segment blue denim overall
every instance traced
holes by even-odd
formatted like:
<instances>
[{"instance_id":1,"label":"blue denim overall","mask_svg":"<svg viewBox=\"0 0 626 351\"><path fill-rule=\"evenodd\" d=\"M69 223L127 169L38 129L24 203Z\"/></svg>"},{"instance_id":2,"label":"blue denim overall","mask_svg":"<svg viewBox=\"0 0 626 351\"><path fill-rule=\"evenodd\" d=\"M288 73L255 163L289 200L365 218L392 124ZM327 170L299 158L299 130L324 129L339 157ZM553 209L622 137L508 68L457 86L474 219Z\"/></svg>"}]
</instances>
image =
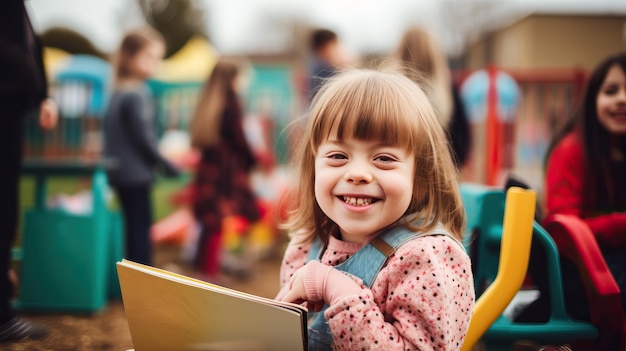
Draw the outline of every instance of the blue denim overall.
<instances>
[{"instance_id":1,"label":"blue denim overall","mask_svg":"<svg viewBox=\"0 0 626 351\"><path fill-rule=\"evenodd\" d=\"M403 226L397 226L392 228L381 234L370 242L341 264L333 267L339 270L345 272L362 279L364 285L371 289L374 281L378 273L385 265L388 259L400 246L409 241L423 236L442 235L452 236L440 225L430 232L426 233L416 233L411 231ZM324 316L324 311L329 307L326 303L320 312L308 312L308 351L325 351L332 350L331 346L333 339L327 322ZM312 260L320 260L323 255L325 248L317 237L313 242L306 262Z\"/></svg>"}]
</instances>

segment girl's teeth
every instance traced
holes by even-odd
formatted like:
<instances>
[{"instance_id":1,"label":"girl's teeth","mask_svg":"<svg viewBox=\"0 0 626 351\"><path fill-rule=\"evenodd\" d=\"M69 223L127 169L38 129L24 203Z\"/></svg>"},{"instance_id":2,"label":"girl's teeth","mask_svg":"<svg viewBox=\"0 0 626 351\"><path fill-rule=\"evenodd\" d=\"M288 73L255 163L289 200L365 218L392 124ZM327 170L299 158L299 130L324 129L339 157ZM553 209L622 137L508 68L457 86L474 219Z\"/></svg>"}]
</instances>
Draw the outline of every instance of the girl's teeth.
<instances>
[{"instance_id":1,"label":"girl's teeth","mask_svg":"<svg viewBox=\"0 0 626 351\"><path fill-rule=\"evenodd\" d=\"M343 196L343 200L348 204L354 206L364 206L368 205L372 203L372 199L370 198L357 198L355 197Z\"/></svg>"}]
</instances>

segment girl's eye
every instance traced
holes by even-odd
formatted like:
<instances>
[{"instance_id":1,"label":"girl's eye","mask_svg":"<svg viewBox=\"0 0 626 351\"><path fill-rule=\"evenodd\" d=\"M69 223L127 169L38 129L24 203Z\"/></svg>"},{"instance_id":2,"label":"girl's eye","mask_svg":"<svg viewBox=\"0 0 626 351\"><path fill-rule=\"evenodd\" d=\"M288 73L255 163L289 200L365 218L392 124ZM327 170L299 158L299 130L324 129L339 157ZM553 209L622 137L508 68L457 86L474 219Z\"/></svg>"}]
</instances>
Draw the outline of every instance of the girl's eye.
<instances>
[{"instance_id":1,"label":"girl's eye","mask_svg":"<svg viewBox=\"0 0 626 351\"><path fill-rule=\"evenodd\" d=\"M604 94L608 95L612 95L616 93L617 92L617 88L613 87L608 87L604 89Z\"/></svg>"},{"instance_id":2,"label":"girl's eye","mask_svg":"<svg viewBox=\"0 0 626 351\"><path fill-rule=\"evenodd\" d=\"M332 154L328 156L328 158L336 160L340 160L347 159L347 157L345 155L337 153L338 154Z\"/></svg>"},{"instance_id":3,"label":"girl's eye","mask_svg":"<svg viewBox=\"0 0 626 351\"><path fill-rule=\"evenodd\" d=\"M608 95L614 95L618 93L620 91L621 87L620 85L616 84L608 84L603 87L602 90L601 90L603 94Z\"/></svg>"},{"instance_id":4,"label":"girl's eye","mask_svg":"<svg viewBox=\"0 0 626 351\"><path fill-rule=\"evenodd\" d=\"M381 155L376 157L375 156L375 161L386 163L390 163L395 161L396 160L392 157L385 155Z\"/></svg>"}]
</instances>

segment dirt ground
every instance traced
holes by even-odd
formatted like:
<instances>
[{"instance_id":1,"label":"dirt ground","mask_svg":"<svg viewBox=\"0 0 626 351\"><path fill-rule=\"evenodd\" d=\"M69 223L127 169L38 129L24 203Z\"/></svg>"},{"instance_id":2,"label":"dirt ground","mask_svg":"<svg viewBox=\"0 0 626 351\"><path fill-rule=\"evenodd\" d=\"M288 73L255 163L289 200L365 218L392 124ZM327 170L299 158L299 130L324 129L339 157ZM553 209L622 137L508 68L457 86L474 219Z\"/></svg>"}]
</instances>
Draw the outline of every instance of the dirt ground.
<instances>
[{"instance_id":1,"label":"dirt ground","mask_svg":"<svg viewBox=\"0 0 626 351\"><path fill-rule=\"evenodd\" d=\"M91 315L61 314L37 314L19 313L23 318L41 324L49 329L50 335L43 340L24 341L5 344L0 344L0 349L10 351L93 351L123 351L132 348L132 342L121 300L112 300L103 310ZM278 289L278 279L280 259L280 254L274 254L260 261L253 269L251 276L245 280L223 275L219 284L238 290L266 297L274 297ZM188 275L194 275L195 271L179 260L179 247L161 246L155 249L155 266Z\"/></svg>"}]
</instances>

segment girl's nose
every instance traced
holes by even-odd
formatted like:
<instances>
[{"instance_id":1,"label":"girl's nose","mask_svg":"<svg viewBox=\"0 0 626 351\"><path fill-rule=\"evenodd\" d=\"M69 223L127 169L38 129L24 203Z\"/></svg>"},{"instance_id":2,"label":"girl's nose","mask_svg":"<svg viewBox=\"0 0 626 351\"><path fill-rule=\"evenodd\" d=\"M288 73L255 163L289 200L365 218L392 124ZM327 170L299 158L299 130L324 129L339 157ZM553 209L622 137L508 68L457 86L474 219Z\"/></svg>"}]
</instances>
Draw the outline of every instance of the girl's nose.
<instances>
[{"instance_id":1,"label":"girl's nose","mask_svg":"<svg viewBox=\"0 0 626 351\"><path fill-rule=\"evenodd\" d=\"M372 173L370 172L368 167L364 164L360 162L355 162L350 165L346 171L344 178L347 182L358 184L365 184L370 183L373 179Z\"/></svg>"},{"instance_id":2,"label":"girl's nose","mask_svg":"<svg viewBox=\"0 0 626 351\"><path fill-rule=\"evenodd\" d=\"M626 102L626 87L622 87L619 91L617 95L621 103L622 102Z\"/></svg>"}]
</instances>

